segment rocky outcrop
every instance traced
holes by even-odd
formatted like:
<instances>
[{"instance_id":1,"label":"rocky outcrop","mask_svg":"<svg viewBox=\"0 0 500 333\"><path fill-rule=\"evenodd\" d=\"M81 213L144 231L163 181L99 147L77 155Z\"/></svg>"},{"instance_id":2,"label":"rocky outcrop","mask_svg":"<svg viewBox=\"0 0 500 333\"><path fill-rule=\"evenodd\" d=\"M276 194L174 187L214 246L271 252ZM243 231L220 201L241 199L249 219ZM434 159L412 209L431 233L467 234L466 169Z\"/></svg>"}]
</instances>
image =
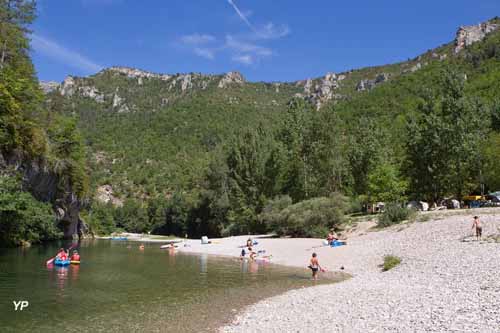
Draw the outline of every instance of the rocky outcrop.
<instances>
[{"instance_id":1,"label":"rocky outcrop","mask_svg":"<svg viewBox=\"0 0 500 333\"><path fill-rule=\"evenodd\" d=\"M390 77L390 75L386 73L382 73L377 75L375 79L370 80L366 79L360 81L356 87L357 92L358 91L364 91L373 89L375 86L381 83L388 81Z\"/></svg>"},{"instance_id":2,"label":"rocky outcrop","mask_svg":"<svg viewBox=\"0 0 500 333\"><path fill-rule=\"evenodd\" d=\"M113 102L112 104L113 108L119 107L122 104L123 100L118 94L116 91L115 94L113 96Z\"/></svg>"},{"instance_id":3,"label":"rocky outcrop","mask_svg":"<svg viewBox=\"0 0 500 333\"><path fill-rule=\"evenodd\" d=\"M40 82L40 86L42 90L45 94L47 94L58 89L59 89L60 84L58 82L50 81L46 82L42 81Z\"/></svg>"},{"instance_id":4,"label":"rocky outcrop","mask_svg":"<svg viewBox=\"0 0 500 333\"><path fill-rule=\"evenodd\" d=\"M104 95L98 91L96 87L90 86L81 86L83 87L78 87L78 92L79 92L81 96L90 98L94 100L99 103L103 103L104 101Z\"/></svg>"},{"instance_id":5,"label":"rocky outcrop","mask_svg":"<svg viewBox=\"0 0 500 333\"><path fill-rule=\"evenodd\" d=\"M85 232L87 228L84 222L79 215L80 210L84 203L76 196L67 182L62 182L59 175L52 171L44 161L27 160L20 152L15 151L7 155L0 154L0 170L12 169L22 174L23 188L28 191L38 200L51 203L53 207L56 218L63 231L66 238L70 238Z\"/></svg>"},{"instance_id":6,"label":"rocky outcrop","mask_svg":"<svg viewBox=\"0 0 500 333\"><path fill-rule=\"evenodd\" d=\"M143 83L142 78L153 78L160 79L165 81L170 79L173 76L166 74L159 74L133 68L116 66L104 70L101 72L110 72L127 76L129 78L136 78L139 80L139 84Z\"/></svg>"},{"instance_id":7,"label":"rocky outcrop","mask_svg":"<svg viewBox=\"0 0 500 333\"><path fill-rule=\"evenodd\" d=\"M329 72L323 78L314 81L310 79L303 81L299 81L295 84L298 86L303 85L304 87L304 93L302 94L299 93L294 96L300 97L310 101L316 108L318 111L327 101L340 99L343 97L339 94L334 93L340 86L339 82L339 78L334 72ZM342 76L342 80L345 79L345 75L340 75Z\"/></svg>"},{"instance_id":8,"label":"rocky outcrop","mask_svg":"<svg viewBox=\"0 0 500 333\"><path fill-rule=\"evenodd\" d=\"M67 76L62 83L59 88L61 95L66 96L72 96L74 93L76 89L75 85L76 86L74 77L70 76Z\"/></svg>"},{"instance_id":9,"label":"rocky outcrop","mask_svg":"<svg viewBox=\"0 0 500 333\"><path fill-rule=\"evenodd\" d=\"M468 26L464 26L460 27L456 34L455 45L455 53L458 53L466 47L476 42L483 40L486 36L488 34L494 31L500 27L500 24L494 24L490 22L487 22L476 25Z\"/></svg>"},{"instance_id":10,"label":"rocky outcrop","mask_svg":"<svg viewBox=\"0 0 500 333\"><path fill-rule=\"evenodd\" d=\"M105 204L110 203L114 206L117 207L122 207L123 205L123 201L118 198L114 195L113 189L111 185L106 184L98 187L96 193L96 200L100 202Z\"/></svg>"},{"instance_id":11,"label":"rocky outcrop","mask_svg":"<svg viewBox=\"0 0 500 333\"><path fill-rule=\"evenodd\" d=\"M242 74L238 72L234 71L225 74L219 82L218 84L218 88L226 88L228 85L233 84L242 84L246 81L245 80Z\"/></svg>"},{"instance_id":12,"label":"rocky outcrop","mask_svg":"<svg viewBox=\"0 0 500 333\"><path fill-rule=\"evenodd\" d=\"M104 94L101 93L96 87L78 84L76 79L71 76L67 76L64 81L60 85L54 86L54 90L58 90L62 96L66 96L70 97L77 93L81 96L85 97L90 98L99 103L103 103L105 98Z\"/></svg>"}]
</instances>

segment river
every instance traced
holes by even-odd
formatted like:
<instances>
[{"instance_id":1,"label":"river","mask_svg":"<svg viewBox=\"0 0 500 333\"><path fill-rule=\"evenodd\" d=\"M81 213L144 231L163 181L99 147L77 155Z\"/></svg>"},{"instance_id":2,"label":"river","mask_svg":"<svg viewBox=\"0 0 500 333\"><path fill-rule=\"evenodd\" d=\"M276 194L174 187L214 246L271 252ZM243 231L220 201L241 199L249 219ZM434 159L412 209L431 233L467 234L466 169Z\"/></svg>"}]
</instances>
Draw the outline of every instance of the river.
<instances>
[{"instance_id":1,"label":"river","mask_svg":"<svg viewBox=\"0 0 500 333\"><path fill-rule=\"evenodd\" d=\"M79 243L77 248L81 255L81 264L64 268L46 266L45 261L53 256L61 245L69 248L70 244L55 243L28 248L0 249L0 332L13 332L132 331L180 331L185 332L214 331L218 326L231 320L239 309L266 297L291 289L312 285L309 272L266 263L249 263L238 260L204 255L190 255L160 249L158 244L147 244L142 252L137 243L122 241L90 240ZM20 301L29 302L21 311ZM333 282L325 280L317 283ZM18 306L16 311L14 301Z\"/></svg>"}]
</instances>

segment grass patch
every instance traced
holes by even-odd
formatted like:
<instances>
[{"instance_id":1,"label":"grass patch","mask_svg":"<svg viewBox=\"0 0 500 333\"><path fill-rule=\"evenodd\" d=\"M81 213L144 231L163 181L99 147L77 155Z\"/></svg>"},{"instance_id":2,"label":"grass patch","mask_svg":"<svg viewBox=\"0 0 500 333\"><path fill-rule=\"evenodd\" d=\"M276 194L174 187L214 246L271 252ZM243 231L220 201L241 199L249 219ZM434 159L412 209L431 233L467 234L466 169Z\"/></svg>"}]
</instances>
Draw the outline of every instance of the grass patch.
<instances>
[{"instance_id":1,"label":"grass patch","mask_svg":"<svg viewBox=\"0 0 500 333\"><path fill-rule=\"evenodd\" d=\"M417 222L427 222L433 219L433 217L429 214L419 214L416 219Z\"/></svg>"},{"instance_id":2,"label":"grass patch","mask_svg":"<svg viewBox=\"0 0 500 333\"><path fill-rule=\"evenodd\" d=\"M386 255L384 258L384 262L382 266L382 271L387 271L397 266L401 263L401 258L391 255Z\"/></svg>"}]
</instances>

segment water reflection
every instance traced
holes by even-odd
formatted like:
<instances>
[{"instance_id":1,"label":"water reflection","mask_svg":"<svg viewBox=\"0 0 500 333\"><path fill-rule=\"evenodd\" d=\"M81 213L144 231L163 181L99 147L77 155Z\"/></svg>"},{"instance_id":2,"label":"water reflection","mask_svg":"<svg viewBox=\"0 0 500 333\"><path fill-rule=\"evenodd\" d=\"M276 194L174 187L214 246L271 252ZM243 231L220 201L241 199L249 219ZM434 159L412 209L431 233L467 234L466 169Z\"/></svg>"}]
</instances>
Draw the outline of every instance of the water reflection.
<instances>
[{"instance_id":1,"label":"water reflection","mask_svg":"<svg viewBox=\"0 0 500 333\"><path fill-rule=\"evenodd\" d=\"M208 272L208 255L206 254L201 254L200 257L200 272L204 274L207 274Z\"/></svg>"},{"instance_id":2,"label":"water reflection","mask_svg":"<svg viewBox=\"0 0 500 333\"><path fill-rule=\"evenodd\" d=\"M80 265L71 265L71 279L72 281L76 281L78 280Z\"/></svg>"},{"instance_id":3,"label":"water reflection","mask_svg":"<svg viewBox=\"0 0 500 333\"><path fill-rule=\"evenodd\" d=\"M253 274L254 274L258 273L259 267L258 263L255 261L250 261L249 264L249 272Z\"/></svg>"}]
</instances>

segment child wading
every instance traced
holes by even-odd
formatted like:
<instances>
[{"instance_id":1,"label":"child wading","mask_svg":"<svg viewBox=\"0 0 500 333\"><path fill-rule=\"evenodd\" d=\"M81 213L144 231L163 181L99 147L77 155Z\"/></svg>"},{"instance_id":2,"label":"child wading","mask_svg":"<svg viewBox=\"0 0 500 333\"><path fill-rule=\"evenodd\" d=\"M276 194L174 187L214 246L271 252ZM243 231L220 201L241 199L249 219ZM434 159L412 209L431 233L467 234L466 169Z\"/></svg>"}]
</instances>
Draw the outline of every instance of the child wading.
<instances>
[{"instance_id":1,"label":"child wading","mask_svg":"<svg viewBox=\"0 0 500 333\"><path fill-rule=\"evenodd\" d=\"M320 265L316 253L313 253L310 261L310 265L308 266L312 271L312 278L313 280L317 280L318 269L323 271L323 270Z\"/></svg>"},{"instance_id":2,"label":"child wading","mask_svg":"<svg viewBox=\"0 0 500 333\"><path fill-rule=\"evenodd\" d=\"M478 216L474 216L474 220L472 225L472 229L476 228L475 229L476 235L476 239L479 240L481 239L482 235L482 226Z\"/></svg>"}]
</instances>

